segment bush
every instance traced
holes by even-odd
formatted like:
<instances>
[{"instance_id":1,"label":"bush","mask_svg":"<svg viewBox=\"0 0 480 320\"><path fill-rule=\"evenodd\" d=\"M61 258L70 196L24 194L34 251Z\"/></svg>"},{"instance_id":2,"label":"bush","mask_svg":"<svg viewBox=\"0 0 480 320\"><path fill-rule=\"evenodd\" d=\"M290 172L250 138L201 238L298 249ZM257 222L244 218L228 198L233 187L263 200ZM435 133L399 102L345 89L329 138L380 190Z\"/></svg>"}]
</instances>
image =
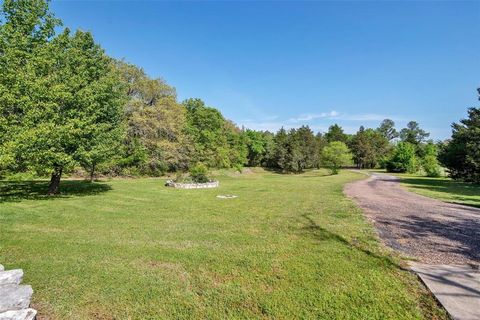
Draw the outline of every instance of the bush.
<instances>
[{"instance_id":1,"label":"bush","mask_svg":"<svg viewBox=\"0 0 480 320\"><path fill-rule=\"evenodd\" d=\"M347 165L351 164L352 160L352 155L349 150L346 144L342 142L338 141L334 141L329 143L323 150L322 155L322 163L328 167L331 170L332 174L337 174L340 168Z\"/></svg>"},{"instance_id":2,"label":"bush","mask_svg":"<svg viewBox=\"0 0 480 320\"><path fill-rule=\"evenodd\" d=\"M416 156L415 147L413 144L406 142L399 142L395 148L392 156L386 164L386 168L388 172L411 173L415 173L418 169L418 162Z\"/></svg>"},{"instance_id":3,"label":"bush","mask_svg":"<svg viewBox=\"0 0 480 320\"><path fill-rule=\"evenodd\" d=\"M441 176L441 172L440 167L438 163L437 157L433 155L426 155L423 160L423 165L422 165L426 175L429 177L439 177Z\"/></svg>"},{"instance_id":4,"label":"bush","mask_svg":"<svg viewBox=\"0 0 480 320\"><path fill-rule=\"evenodd\" d=\"M428 143L427 145L426 143L424 150L424 154L425 154L422 161L422 166L425 172L425 174L429 177L439 177L441 174L440 166L437 158L438 150L437 152L437 147L432 143Z\"/></svg>"},{"instance_id":5,"label":"bush","mask_svg":"<svg viewBox=\"0 0 480 320\"><path fill-rule=\"evenodd\" d=\"M189 170L190 176L194 182L199 183L205 183L210 181L210 180L207 175L208 175L208 169L206 165L202 163L198 163Z\"/></svg>"}]
</instances>

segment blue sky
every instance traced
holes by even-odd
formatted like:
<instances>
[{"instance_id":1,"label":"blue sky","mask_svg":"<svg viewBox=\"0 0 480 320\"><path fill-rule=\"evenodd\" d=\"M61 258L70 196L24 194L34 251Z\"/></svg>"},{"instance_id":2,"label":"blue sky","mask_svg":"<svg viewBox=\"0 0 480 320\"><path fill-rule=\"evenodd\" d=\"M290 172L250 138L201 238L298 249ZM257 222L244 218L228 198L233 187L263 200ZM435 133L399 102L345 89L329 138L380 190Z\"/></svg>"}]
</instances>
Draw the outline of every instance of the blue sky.
<instances>
[{"instance_id":1,"label":"blue sky","mask_svg":"<svg viewBox=\"0 0 480 320\"><path fill-rule=\"evenodd\" d=\"M450 123L465 117L467 107L478 106L476 89L480 84L480 1L424 2L403 1L395 2L273 2L240 2L90 1L52 0L51 8L67 27L91 31L108 54L143 67L150 76L163 78L177 89L179 99L198 97L221 110L224 115L238 124L255 129L275 130L282 126L294 128L306 123L316 131L325 131L330 124L337 123L353 134L361 124L375 128L384 117L392 118L401 128L409 120L416 120L437 139L450 137Z\"/></svg>"}]
</instances>

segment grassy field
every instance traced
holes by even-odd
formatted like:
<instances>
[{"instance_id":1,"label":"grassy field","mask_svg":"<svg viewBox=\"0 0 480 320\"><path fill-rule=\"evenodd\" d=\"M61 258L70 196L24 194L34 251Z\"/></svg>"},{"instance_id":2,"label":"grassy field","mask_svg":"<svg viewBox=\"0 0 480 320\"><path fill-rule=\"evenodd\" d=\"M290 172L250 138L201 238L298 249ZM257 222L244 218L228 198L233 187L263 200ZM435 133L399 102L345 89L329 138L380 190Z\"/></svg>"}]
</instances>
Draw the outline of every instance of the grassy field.
<instances>
[{"instance_id":1,"label":"grassy field","mask_svg":"<svg viewBox=\"0 0 480 320\"><path fill-rule=\"evenodd\" d=\"M401 183L411 191L425 196L434 198L448 202L473 206L480 207L480 185L460 182L445 177L437 178L424 177L416 175L402 174L396 174L402 179Z\"/></svg>"},{"instance_id":2,"label":"grassy field","mask_svg":"<svg viewBox=\"0 0 480 320\"><path fill-rule=\"evenodd\" d=\"M343 196L342 190L344 183L365 177L348 171L332 177L321 170L300 175L283 175L263 172L220 177L221 185L219 189L180 190L164 187L162 179L115 180L106 182L63 181L63 195L54 199L41 196L47 182L2 182L0 209L0 261L8 268L24 268L26 283L31 284L35 291L33 301L42 319L293 319L442 319L446 317L414 276L400 267L397 258L389 256L379 245L372 229L352 202ZM218 193L239 195L237 199L217 199Z\"/></svg>"}]
</instances>

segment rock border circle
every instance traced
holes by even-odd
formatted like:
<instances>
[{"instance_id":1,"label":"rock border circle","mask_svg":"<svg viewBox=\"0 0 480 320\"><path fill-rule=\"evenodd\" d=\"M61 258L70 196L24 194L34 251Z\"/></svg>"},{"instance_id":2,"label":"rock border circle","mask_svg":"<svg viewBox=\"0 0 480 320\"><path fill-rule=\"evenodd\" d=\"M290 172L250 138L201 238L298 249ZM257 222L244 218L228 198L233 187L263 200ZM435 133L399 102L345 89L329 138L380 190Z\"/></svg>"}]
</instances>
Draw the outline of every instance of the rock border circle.
<instances>
[{"instance_id":1,"label":"rock border circle","mask_svg":"<svg viewBox=\"0 0 480 320\"><path fill-rule=\"evenodd\" d=\"M215 188L219 186L219 181L212 181L205 183L183 183L175 182L172 180L167 180L165 185L169 187L177 188L182 189L194 189L211 188Z\"/></svg>"}]
</instances>

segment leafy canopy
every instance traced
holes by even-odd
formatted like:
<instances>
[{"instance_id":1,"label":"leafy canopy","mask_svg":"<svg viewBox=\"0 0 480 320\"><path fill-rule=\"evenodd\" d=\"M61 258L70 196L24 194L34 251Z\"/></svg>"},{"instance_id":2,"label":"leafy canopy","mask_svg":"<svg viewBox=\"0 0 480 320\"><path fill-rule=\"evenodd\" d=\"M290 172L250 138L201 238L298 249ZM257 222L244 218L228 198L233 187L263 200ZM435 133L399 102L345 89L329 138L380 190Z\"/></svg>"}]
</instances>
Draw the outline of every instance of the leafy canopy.
<instances>
[{"instance_id":1,"label":"leafy canopy","mask_svg":"<svg viewBox=\"0 0 480 320\"><path fill-rule=\"evenodd\" d=\"M452 178L470 182L480 183L480 108L470 108L468 111L468 118L452 125L452 138L442 148L440 155L440 159L443 165L448 169L449 173Z\"/></svg>"},{"instance_id":2,"label":"leafy canopy","mask_svg":"<svg viewBox=\"0 0 480 320\"><path fill-rule=\"evenodd\" d=\"M340 141L333 141L328 144L323 150L322 155L322 160L323 164L330 168L332 174L337 174L340 168L347 165L351 164L352 159L352 155L349 149L346 144Z\"/></svg>"}]
</instances>

